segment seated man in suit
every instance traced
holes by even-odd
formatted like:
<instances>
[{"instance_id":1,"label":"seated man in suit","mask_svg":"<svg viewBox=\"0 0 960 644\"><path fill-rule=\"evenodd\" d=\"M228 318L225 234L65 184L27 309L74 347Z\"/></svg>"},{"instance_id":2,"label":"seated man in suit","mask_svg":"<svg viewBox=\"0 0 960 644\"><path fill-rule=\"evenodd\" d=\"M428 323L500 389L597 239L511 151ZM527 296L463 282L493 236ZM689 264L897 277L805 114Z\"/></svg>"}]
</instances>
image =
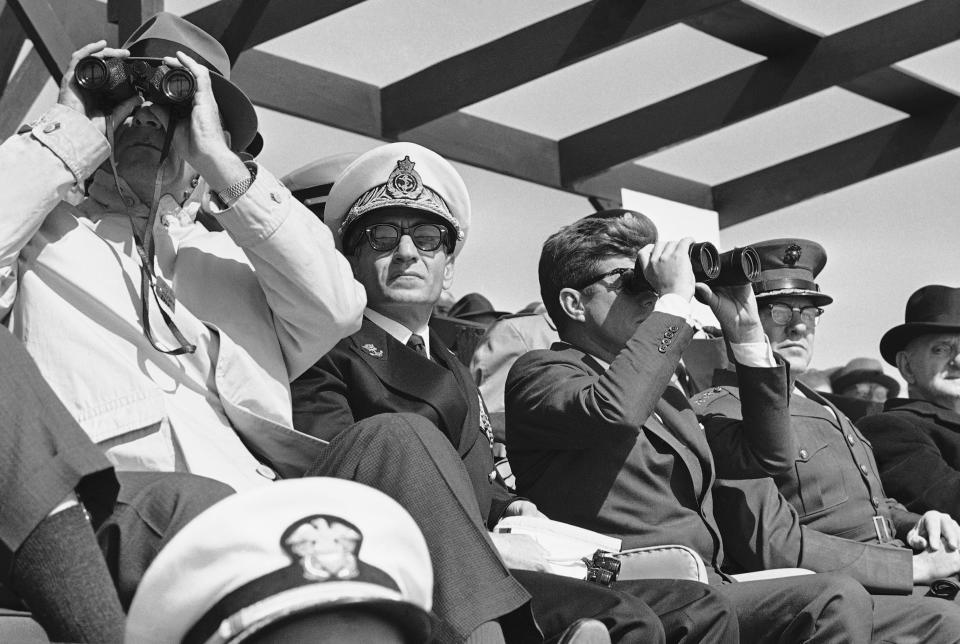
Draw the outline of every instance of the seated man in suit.
<instances>
[{"instance_id":1,"label":"seated man in suit","mask_svg":"<svg viewBox=\"0 0 960 644\"><path fill-rule=\"evenodd\" d=\"M468 474L472 492L459 513L441 517L428 515L421 526L430 546L438 586L458 584L463 560L474 554L455 550L435 540L436 521L450 522L466 513L484 536L476 549L497 552L531 595L535 618L547 639L558 636L565 626L581 616L602 619L616 641L667 641L737 641L737 628L731 609L710 587L694 582L660 580L621 582L612 589L547 573L543 550L525 535L487 533L502 517L520 514L540 515L532 502L511 495L496 477L491 447L494 439L483 402L468 370L427 326L442 289L450 286L456 256L464 246L470 220L469 199L464 184L452 166L436 154L415 144L399 143L380 147L362 156L337 179L325 209L325 221L335 233L359 281L366 289L368 306L360 331L344 340L292 384L296 428L319 438L336 441L355 433L355 422L389 412L411 412L429 421L433 436L445 440L456 470ZM530 641L507 629L516 641ZM475 603L477 598L463 597L460 601ZM420 477L417 471L408 471L408 477Z\"/></svg>"},{"instance_id":2,"label":"seated man in suit","mask_svg":"<svg viewBox=\"0 0 960 644\"><path fill-rule=\"evenodd\" d=\"M907 303L904 323L889 330L880 341L881 354L887 362L896 366L909 386L907 399L891 399L886 402L883 413L860 420L857 424L873 445L884 486L914 512L938 509L960 517L960 358L960 289L937 285L927 285L915 292Z\"/></svg>"},{"instance_id":3,"label":"seated man in suit","mask_svg":"<svg viewBox=\"0 0 960 644\"><path fill-rule=\"evenodd\" d=\"M714 514L713 482L715 476L762 475L790 465L793 452L789 426L786 366L771 366L755 302L749 287L735 287L720 295L705 285L696 285L701 299L711 305L732 345L739 373L751 386L744 391L748 422L738 423L745 438L735 452L715 461L693 410L670 380L693 331L687 321L696 283L688 253L689 241L658 243L645 217L635 214L618 218L587 217L560 230L544 243L539 266L541 293L563 340L548 350L530 352L517 361L509 374L506 389L507 446L519 490L551 517L619 537L627 548L679 542L697 551L704 560L710 580L737 607L743 641L849 641L876 635L898 627L881 612L863 604L864 589L851 579L836 575L813 575L781 580L734 583L722 572L724 547Z\"/></svg>"},{"instance_id":4,"label":"seated man in suit","mask_svg":"<svg viewBox=\"0 0 960 644\"><path fill-rule=\"evenodd\" d=\"M793 466L773 476L782 495L796 508L802 524L826 534L866 543L902 546L905 542L922 552L915 555L907 548L891 548L878 552L877 567L887 570L904 586L930 584L935 578L955 575L960 569L960 528L950 516L933 510L921 516L908 511L885 493L871 447L853 424L831 401L797 381L790 400L791 432L797 443ZM812 241L792 238L766 241L753 245L762 258L761 280L754 284L764 329L775 350L789 362L791 377L804 372L812 359L817 320L832 299L814 281L827 261L823 247ZM746 404L744 387L737 388L737 377L728 371L715 373L714 388L694 398L694 406L705 419L711 449L718 460L737 450L746 438L738 432L736 422Z\"/></svg>"}]
</instances>

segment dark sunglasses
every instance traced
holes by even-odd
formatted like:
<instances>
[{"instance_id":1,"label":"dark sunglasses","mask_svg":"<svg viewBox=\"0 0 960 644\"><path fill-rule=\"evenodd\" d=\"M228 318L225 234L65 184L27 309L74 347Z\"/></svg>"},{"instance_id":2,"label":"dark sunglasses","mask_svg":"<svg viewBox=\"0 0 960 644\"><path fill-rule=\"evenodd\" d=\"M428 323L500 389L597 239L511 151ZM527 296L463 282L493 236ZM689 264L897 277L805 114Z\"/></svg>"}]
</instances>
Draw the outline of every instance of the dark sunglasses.
<instances>
[{"instance_id":1,"label":"dark sunglasses","mask_svg":"<svg viewBox=\"0 0 960 644\"><path fill-rule=\"evenodd\" d=\"M581 291L607 277L612 276L618 276L619 280L613 284L614 289L619 290L624 290L631 294L636 295L650 293L659 297L659 293L646 280L642 275L637 275L634 268L616 268L582 281L577 285L572 287Z\"/></svg>"},{"instance_id":2,"label":"dark sunglasses","mask_svg":"<svg viewBox=\"0 0 960 644\"><path fill-rule=\"evenodd\" d=\"M390 223L378 223L364 228L360 234L366 239L372 249L378 252L391 251L398 246L403 235L409 235L415 246L422 251L437 251L442 245L447 245L447 252L453 252L448 243L448 231L444 226L432 223L420 223L408 227Z\"/></svg>"}]
</instances>

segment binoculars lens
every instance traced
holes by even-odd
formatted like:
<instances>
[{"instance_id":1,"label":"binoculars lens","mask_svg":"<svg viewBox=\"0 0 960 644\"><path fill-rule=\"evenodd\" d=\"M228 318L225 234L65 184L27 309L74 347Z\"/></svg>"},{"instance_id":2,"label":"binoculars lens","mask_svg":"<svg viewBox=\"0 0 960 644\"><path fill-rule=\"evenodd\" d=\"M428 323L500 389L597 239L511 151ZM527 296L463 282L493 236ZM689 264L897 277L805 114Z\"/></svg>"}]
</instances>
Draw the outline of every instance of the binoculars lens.
<instances>
[{"instance_id":1,"label":"binoculars lens","mask_svg":"<svg viewBox=\"0 0 960 644\"><path fill-rule=\"evenodd\" d=\"M695 278L697 282L709 282L715 280L721 273L720 256L718 251L712 243L708 242L693 243L689 249L689 255L693 267Z\"/></svg>"},{"instance_id":2,"label":"binoculars lens","mask_svg":"<svg viewBox=\"0 0 960 644\"><path fill-rule=\"evenodd\" d=\"M122 62L116 59L101 59L93 57L86 57L79 62L75 70L75 74L78 84L86 90L99 91L111 91L123 84L128 78L125 67Z\"/></svg>"},{"instance_id":3,"label":"binoculars lens","mask_svg":"<svg viewBox=\"0 0 960 644\"><path fill-rule=\"evenodd\" d=\"M164 94L171 102L178 103L189 101L193 98L196 90L196 82L193 74L186 70L182 69L172 69L165 74L161 82L161 89Z\"/></svg>"},{"instance_id":4,"label":"binoculars lens","mask_svg":"<svg viewBox=\"0 0 960 644\"><path fill-rule=\"evenodd\" d=\"M728 286L742 285L755 282L759 279L761 270L761 261L758 253L751 246L736 248L721 255L721 269L720 276L716 281L717 285Z\"/></svg>"}]
</instances>

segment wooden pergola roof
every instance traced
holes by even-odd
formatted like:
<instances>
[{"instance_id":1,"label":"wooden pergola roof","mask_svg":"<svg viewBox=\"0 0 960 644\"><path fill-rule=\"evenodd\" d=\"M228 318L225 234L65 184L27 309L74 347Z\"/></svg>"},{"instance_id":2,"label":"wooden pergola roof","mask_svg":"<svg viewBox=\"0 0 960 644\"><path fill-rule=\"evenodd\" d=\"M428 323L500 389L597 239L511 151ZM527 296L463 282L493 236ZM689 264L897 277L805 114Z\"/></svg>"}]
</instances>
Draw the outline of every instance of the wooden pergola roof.
<instances>
[{"instance_id":1,"label":"wooden pergola roof","mask_svg":"<svg viewBox=\"0 0 960 644\"><path fill-rule=\"evenodd\" d=\"M619 201L621 186L719 212L721 226L728 226L942 153L960 145L958 95L895 64L960 39L960 3L955 0L921 0L823 37L745 0L596 0L586 2L439 61L382 87L257 49L258 45L363 2L359 0L220 0L184 16L221 40L235 63L233 78L257 105L378 139L418 141L451 158L504 174L583 195L603 204ZM758 62L576 132L555 139L476 116L464 108L679 23L758 56ZM902 112L904 116L886 125L715 184L643 166L643 157L782 107L835 86ZM104 37L112 44L121 42L146 17L163 8L163 0L0 0L0 135L14 132L49 76L59 79L75 47ZM35 44L28 56L16 65L25 37Z\"/></svg>"}]
</instances>

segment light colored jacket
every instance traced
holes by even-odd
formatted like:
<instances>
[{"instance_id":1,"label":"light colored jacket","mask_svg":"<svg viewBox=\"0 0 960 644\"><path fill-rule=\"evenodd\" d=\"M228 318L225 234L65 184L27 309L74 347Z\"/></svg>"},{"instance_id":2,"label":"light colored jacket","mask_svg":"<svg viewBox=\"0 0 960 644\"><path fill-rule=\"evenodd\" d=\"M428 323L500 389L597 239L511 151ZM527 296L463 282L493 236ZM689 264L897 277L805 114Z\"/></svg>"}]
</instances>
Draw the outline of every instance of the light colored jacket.
<instances>
[{"instance_id":1,"label":"light colored jacket","mask_svg":"<svg viewBox=\"0 0 960 644\"><path fill-rule=\"evenodd\" d=\"M108 156L107 142L88 119L68 108L56 106L29 129L0 145L0 201L0 316L24 343L55 391L95 442L105 446L144 438L170 424L168 408L193 395L192 404L212 402L208 417L226 417L225 430L199 441L180 441L183 414L174 421L177 438L152 436L153 445L169 450L175 441L190 471L217 478L240 489L272 475L258 461L270 463L283 477L298 476L310 465L321 442L292 429L289 383L344 337L359 329L365 302L363 287L353 280L347 260L335 250L331 232L262 167L250 189L231 208L217 215L226 232L211 232L195 222L168 231L157 225L157 272L171 282L176 294L174 320L189 341L199 340L198 357L186 358L163 355L152 348L144 336L140 308L140 266L127 215L75 207L83 182ZM162 345L175 345L151 297L151 326ZM142 462L117 464L120 469L169 469L147 454ZM203 437L203 426L192 432Z\"/></svg>"}]
</instances>

